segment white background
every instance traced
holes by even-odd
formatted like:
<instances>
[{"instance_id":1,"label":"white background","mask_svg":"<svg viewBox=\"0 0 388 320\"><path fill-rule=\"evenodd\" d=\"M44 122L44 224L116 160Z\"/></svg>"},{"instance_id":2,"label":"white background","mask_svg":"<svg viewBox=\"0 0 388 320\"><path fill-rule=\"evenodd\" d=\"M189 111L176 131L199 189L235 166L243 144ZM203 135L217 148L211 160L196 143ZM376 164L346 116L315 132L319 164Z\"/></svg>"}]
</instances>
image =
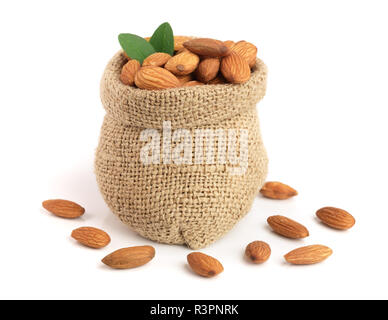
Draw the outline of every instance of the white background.
<instances>
[{"instance_id":1,"label":"white background","mask_svg":"<svg viewBox=\"0 0 388 320\"><path fill-rule=\"evenodd\" d=\"M198 299L388 298L387 205L387 138L388 78L387 5L385 1L139 1L1 1L0 8L0 102L1 165L0 298ZM291 200L277 201L257 197L251 211L227 236L202 251L218 258L224 264L225 272L213 279L203 279L193 274L186 265L186 255L191 252L187 247L156 244L135 234L110 213L99 193L93 172L93 158L104 113L99 97L99 82L106 63L119 48L117 36L121 32L129 32L148 37L158 25L168 20L177 34L250 41L257 45L259 57L269 66L268 93L258 107L264 141L270 158L269 180L277 180L290 184L299 191L299 196ZM99 260L117 248L145 244L155 245L156 258L142 268L120 271L110 270ZM288 266L281 257L295 247L317 243L325 244L333 248L334 254L322 264L304 267ZM272 214L282 214L298 220L309 228L311 236L302 241L288 240L271 233L265 219ZM315 220L315 211L323 206L336 206L350 211L358 219L355 228L345 232L333 231ZM101 227L111 235L112 241L108 247L97 251L83 247L69 237L72 229L86 225ZM69 221L55 217L41 208L41 201L52 198L64 198L79 202L88 210L82 219ZM250 264L243 259L244 248L252 240L264 240L272 246L272 256L268 262L260 266Z\"/></svg>"}]
</instances>

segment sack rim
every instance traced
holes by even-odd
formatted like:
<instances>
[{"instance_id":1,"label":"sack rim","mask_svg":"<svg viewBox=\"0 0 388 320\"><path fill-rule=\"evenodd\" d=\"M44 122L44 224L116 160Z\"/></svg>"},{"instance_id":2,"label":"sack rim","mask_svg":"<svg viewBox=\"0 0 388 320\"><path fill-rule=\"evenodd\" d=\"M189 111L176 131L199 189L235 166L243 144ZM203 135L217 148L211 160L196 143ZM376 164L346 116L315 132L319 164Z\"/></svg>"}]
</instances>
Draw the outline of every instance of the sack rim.
<instances>
[{"instance_id":1,"label":"sack rim","mask_svg":"<svg viewBox=\"0 0 388 320\"><path fill-rule=\"evenodd\" d=\"M125 85L119 79L122 67L127 60L123 54L123 50L115 54L106 67L101 82L101 101L108 115L125 124L140 127L161 128L163 121L171 121L173 128L184 127L192 127L215 123L234 116L250 108L255 107L256 103L262 99L266 91L267 68L262 60L257 59L249 80L242 84L221 84L173 88L158 90L147 90Z\"/></svg>"}]
</instances>

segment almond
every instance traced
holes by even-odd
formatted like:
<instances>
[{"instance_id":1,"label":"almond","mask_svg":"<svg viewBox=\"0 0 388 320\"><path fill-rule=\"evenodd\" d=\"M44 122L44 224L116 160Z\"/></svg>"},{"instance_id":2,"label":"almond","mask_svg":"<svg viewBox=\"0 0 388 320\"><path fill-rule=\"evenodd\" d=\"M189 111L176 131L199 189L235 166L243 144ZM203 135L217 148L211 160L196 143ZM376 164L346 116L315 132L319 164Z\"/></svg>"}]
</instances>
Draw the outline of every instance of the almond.
<instances>
[{"instance_id":1,"label":"almond","mask_svg":"<svg viewBox=\"0 0 388 320\"><path fill-rule=\"evenodd\" d=\"M223 75L227 81L234 84L238 84L243 83L249 80L251 73L251 71L249 66L245 59L240 56L236 52L232 51L229 55L223 58L221 64L221 71Z\"/></svg>"},{"instance_id":2,"label":"almond","mask_svg":"<svg viewBox=\"0 0 388 320\"><path fill-rule=\"evenodd\" d=\"M195 81L190 81L185 83L185 84L182 85L182 87L188 87L200 85L204 85L204 83L197 81L193 80Z\"/></svg>"},{"instance_id":3,"label":"almond","mask_svg":"<svg viewBox=\"0 0 388 320\"><path fill-rule=\"evenodd\" d=\"M113 252L102 259L103 263L112 268L119 269L125 269L134 268L145 264L152 260L155 255L155 249L151 246L137 246L133 247L123 248Z\"/></svg>"},{"instance_id":4,"label":"almond","mask_svg":"<svg viewBox=\"0 0 388 320\"><path fill-rule=\"evenodd\" d=\"M273 230L275 232L279 234L288 238L297 239L304 238L309 236L309 232L306 227L299 223L293 220L283 216L279 215L268 217L267 221L270 226Z\"/></svg>"},{"instance_id":5,"label":"almond","mask_svg":"<svg viewBox=\"0 0 388 320\"><path fill-rule=\"evenodd\" d=\"M321 245L311 245L296 249L290 252L284 256L285 260L291 264L302 265L306 265L318 263L326 259L332 254L332 250L328 247Z\"/></svg>"},{"instance_id":6,"label":"almond","mask_svg":"<svg viewBox=\"0 0 388 320\"><path fill-rule=\"evenodd\" d=\"M226 82L225 78L221 75L223 74L218 74L217 77L212 80L209 81L208 84L215 84L213 85L220 84L225 84Z\"/></svg>"},{"instance_id":7,"label":"almond","mask_svg":"<svg viewBox=\"0 0 388 320\"><path fill-rule=\"evenodd\" d=\"M253 44L246 41L238 41L232 48L232 50L238 54L246 60L251 68L255 65L256 61L257 51L257 47L253 45Z\"/></svg>"},{"instance_id":8,"label":"almond","mask_svg":"<svg viewBox=\"0 0 388 320\"><path fill-rule=\"evenodd\" d=\"M150 55L145 59L144 60L142 66L151 66L160 67L164 66L171 57L169 54L161 52L157 52Z\"/></svg>"},{"instance_id":9,"label":"almond","mask_svg":"<svg viewBox=\"0 0 388 320\"><path fill-rule=\"evenodd\" d=\"M297 195L298 193L296 190L287 185L280 182L266 182L260 191L260 193L264 196L268 198L280 200L288 199L289 198Z\"/></svg>"},{"instance_id":10,"label":"almond","mask_svg":"<svg viewBox=\"0 0 388 320\"><path fill-rule=\"evenodd\" d=\"M317 217L325 224L333 228L341 230L345 230L349 229L354 226L355 222L355 218L349 213L345 210L333 207L326 207L319 209L316 213Z\"/></svg>"},{"instance_id":11,"label":"almond","mask_svg":"<svg viewBox=\"0 0 388 320\"><path fill-rule=\"evenodd\" d=\"M140 68L140 63L136 60L130 60L123 66L120 77L121 82L126 85L133 85L134 83L135 76L137 72Z\"/></svg>"},{"instance_id":12,"label":"almond","mask_svg":"<svg viewBox=\"0 0 388 320\"><path fill-rule=\"evenodd\" d=\"M199 63L199 59L198 55L195 54L187 51L188 52L182 52L174 56L170 59L168 61L165 65L165 68L174 74L180 76L189 74L193 72L197 67Z\"/></svg>"},{"instance_id":13,"label":"almond","mask_svg":"<svg viewBox=\"0 0 388 320\"><path fill-rule=\"evenodd\" d=\"M174 36L174 51L178 51L184 48L183 43L192 39L192 37L186 36Z\"/></svg>"},{"instance_id":14,"label":"almond","mask_svg":"<svg viewBox=\"0 0 388 320\"><path fill-rule=\"evenodd\" d=\"M187 75L181 76L177 76L178 79L181 85L185 84L186 83L193 80L193 74L189 74Z\"/></svg>"},{"instance_id":15,"label":"almond","mask_svg":"<svg viewBox=\"0 0 388 320\"><path fill-rule=\"evenodd\" d=\"M206 83L214 79L217 75L219 70L220 64L220 60L217 58L205 58L199 63L198 67L195 72L196 79L202 82Z\"/></svg>"},{"instance_id":16,"label":"almond","mask_svg":"<svg viewBox=\"0 0 388 320\"><path fill-rule=\"evenodd\" d=\"M232 49L232 48L235 44L235 42L230 40L225 41L223 42L225 46L226 46L230 49Z\"/></svg>"},{"instance_id":17,"label":"almond","mask_svg":"<svg viewBox=\"0 0 388 320\"><path fill-rule=\"evenodd\" d=\"M182 48L179 50L175 52L175 55L179 54L183 52L192 52L187 49L183 47L184 48Z\"/></svg>"},{"instance_id":18,"label":"almond","mask_svg":"<svg viewBox=\"0 0 388 320\"><path fill-rule=\"evenodd\" d=\"M135 74L135 83L138 88L151 90L155 90L178 87L180 84L179 80L175 77L172 73L165 69L160 67L143 67Z\"/></svg>"},{"instance_id":19,"label":"almond","mask_svg":"<svg viewBox=\"0 0 388 320\"><path fill-rule=\"evenodd\" d=\"M198 252L193 252L187 256L187 259L188 263L194 272L204 277L212 277L220 273L224 270L222 264L216 259L208 255Z\"/></svg>"},{"instance_id":20,"label":"almond","mask_svg":"<svg viewBox=\"0 0 388 320\"><path fill-rule=\"evenodd\" d=\"M101 248L107 246L110 242L111 240L109 235L104 231L100 229L92 227L81 227L72 231L71 236L72 237L79 242L84 245L93 248Z\"/></svg>"},{"instance_id":21,"label":"almond","mask_svg":"<svg viewBox=\"0 0 388 320\"><path fill-rule=\"evenodd\" d=\"M268 260L271 254L271 250L270 246L266 243L262 241L254 241L247 245L245 252L246 257L248 257L253 263L260 264Z\"/></svg>"},{"instance_id":22,"label":"almond","mask_svg":"<svg viewBox=\"0 0 388 320\"><path fill-rule=\"evenodd\" d=\"M71 201L59 199L54 199L50 200L47 200L43 202L42 201L42 206L47 210L55 215L63 218L67 218L71 219L73 218L77 218L83 215L85 211L83 207L76 203Z\"/></svg>"},{"instance_id":23,"label":"almond","mask_svg":"<svg viewBox=\"0 0 388 320\"><path fill-rule=\"evenodd\" d=\"M184 42L183 45L184 47L192 52L201 56L212 57L222 57L226 56L230 53L230 49L221 41L213 39L205 38L197 38L199 39L194 39Z\"/></svg>"}]
</instances>

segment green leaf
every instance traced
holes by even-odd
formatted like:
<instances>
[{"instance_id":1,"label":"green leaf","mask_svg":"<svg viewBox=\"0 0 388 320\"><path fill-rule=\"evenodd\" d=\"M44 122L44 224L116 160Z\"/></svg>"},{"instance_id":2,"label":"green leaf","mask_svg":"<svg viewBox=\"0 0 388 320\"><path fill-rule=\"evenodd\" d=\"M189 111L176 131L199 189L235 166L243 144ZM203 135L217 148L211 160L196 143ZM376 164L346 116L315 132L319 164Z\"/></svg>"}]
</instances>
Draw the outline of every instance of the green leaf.
<instances>
[{"instance_id":1,"label":"green leaf","mask_svg":"<svg viewBox=\"0 0 388 320\"><path fill-rule=\"evenodd\" d=\"M150 42L157 52L162 52L167 53L171 55L173 55L174 51L174 42L173 31L169 23L165 22L158 27L153 34L150 40Z\"/></svg>"},{"instance_id":2,"label":"green leaf","mask_svg":"<svg viewBox=\"0 0 388 320\"><path fill-rule=\"evenodd\" d=\"M141 65L143 60L150 55L155 52L154 47L147 41L143 38L133 34L126 33L122 34L119 34L118 39L122 48L128 56L132 59L138 60Z\"/></svg>"}]
</instances>

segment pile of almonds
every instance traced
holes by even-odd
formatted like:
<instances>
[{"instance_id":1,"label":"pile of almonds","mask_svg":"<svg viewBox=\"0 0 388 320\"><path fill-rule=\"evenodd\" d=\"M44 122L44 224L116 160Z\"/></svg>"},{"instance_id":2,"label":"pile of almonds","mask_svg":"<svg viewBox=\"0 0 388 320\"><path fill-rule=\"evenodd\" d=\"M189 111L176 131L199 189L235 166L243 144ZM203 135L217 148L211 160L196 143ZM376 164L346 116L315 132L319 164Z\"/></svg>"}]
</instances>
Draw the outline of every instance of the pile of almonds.
<instances>
[{"instance_id":1,"label":"pile of almonds","mask_svg":"<svg viewBox=\"0 0 388 320\"><path fill-rule=\"evenodd\" d=\"M117 269L127 269L141 266L147 263L153 259L155 255L155 249L151 246L135 246L120 249L113 252L102 259L102 262L109 267ZM332 250L328 247L323 245L310 245L295 249L283 256L289 264L306 265L318 263L326 259L332 254ZM287 217L279 215L275 215L268 218L267 222L274 232L284 237L292 239L299 239L309 237L309 232L307 228L301 224ZM220 273L224 270L223 265L215 258L200 252L192 252L187 257L187 261L194 272L203 277L212 277ZM351 228L355 223L354 217L346 211L338 208L330 207L325 207L317 210L316 215L323 223L332 228L340 230L346 230ZM96 249L102 248L108 245L111 241L110 237L105 231L92 227L81 227L72 231L71 236L80 243L88 247ZM55 215L64 218L78 218L84 214L85 209L76 203L67 200L55 199L42 202L43 207ZM278 182L267 182L260 191L263 196L269 198L279 200L287 199L297 195L297 191L285 184ZM269 245L262 241L254 241L246 246L245 255L252 263L259 264L263 263L268 260L271 254L271 249Z\"/></svg>"},{"instance_id":2,"label":"pile of almonds","mask_svg":"<svg viewBox=\"0 0 388 320\"><path fill-rule=\"evenodd\" d=\"M135 86L142 89L153 90L209 84L222 84L226 83L239 84L248 81L251 75L251 70L255 64L256 60L257 50L256 46L246 41L233 42L229 40L224 42L218 40L206 38L200 38L194 39L190 37L182 36L174 36L174 50L175 54L172 56L163 52L157 52L150 55L143 61L142 65L136 60L132 60L127 56L129 61L123 66L120 77L121 82L126 85Z\"/></svg>"}]
</instances>

